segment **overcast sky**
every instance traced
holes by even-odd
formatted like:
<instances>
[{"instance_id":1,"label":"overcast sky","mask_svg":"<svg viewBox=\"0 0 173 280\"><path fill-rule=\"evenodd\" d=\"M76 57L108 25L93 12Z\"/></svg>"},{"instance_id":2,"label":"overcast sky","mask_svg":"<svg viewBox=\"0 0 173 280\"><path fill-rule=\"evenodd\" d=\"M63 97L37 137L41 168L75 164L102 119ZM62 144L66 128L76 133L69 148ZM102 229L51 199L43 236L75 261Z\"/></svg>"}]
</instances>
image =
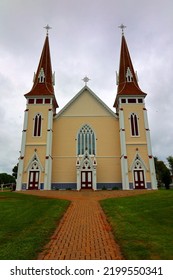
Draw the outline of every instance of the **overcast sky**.
<instances>
[{"instance_id":1,"label":"overcast sky","mask_svg":"<svg viewBox=\"0 0 173 280\"><path fill-rule=\"evenodd\" d=\"M119 69L119 61L121 38L121 30L117 27L122 23L127 26L125 35L135 70L138 72L139 84L142 90L148 93L146 98L153 151L153 155L164 161L168 155L173 155L173 35L173 0L167 0L162 1L156 0L86 0L0 0L0 133L0 173L5 172L9 173L18 161L21 142L25 104L24 94L32 88L33 73L37 68L45 37L46 31L42 28L48 24L52 27L49 34L53 70L56 72L56 80L55 91L57 100L61 109L84 85L82 78L86 75L91 79L88 85L112 110L116 94L116 79L115 71Z\"/></svg>"}]
</instances>

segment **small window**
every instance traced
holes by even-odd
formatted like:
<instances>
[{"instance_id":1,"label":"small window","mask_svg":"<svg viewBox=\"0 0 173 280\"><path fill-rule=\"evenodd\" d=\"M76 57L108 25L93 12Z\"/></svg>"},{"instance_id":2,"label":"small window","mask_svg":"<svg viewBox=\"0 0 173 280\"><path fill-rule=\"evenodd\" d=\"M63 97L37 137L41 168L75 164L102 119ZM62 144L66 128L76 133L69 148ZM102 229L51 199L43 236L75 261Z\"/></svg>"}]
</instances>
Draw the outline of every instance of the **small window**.
<instances>
[{"instance_id":1,"label":"small window","mask_svg":"<svg viewBox=\"0 0 173 280\"><path fill-rule=\"evenodd\" d=\"M121 99L121 103L126 103L126 99Z\"/></svg>"},{"instance_id":2,"label":"small window","mask_svg":"<svg viewBox=\"0 0 173 280\"><path fill-rule=\"evenodd\" d=\"M34 119L34 135L35 137L40 136L41 136L41 129L42 119L40 114L37 114Z\"/></svg>"},{"instance_id":3,"label":"small window","mask_svg":"<svg viewBox=\"0 0 173 280\"><path fill-rule=\"evenodd\" d=\"M131 135L134 136L139 136L138 120L138 119L136 114L132 113L130 117L131 132Z\"/></svg>"},{"instance_id":4,"label":"small window","mask_svg":"<svg viewBox=\"0 0 173 280\"><path fill-rule=\"evenodd\" d=\"M45 104L50 104L50 99L45 99Z\"/></svg>"},{"instance_id":5,"label":"small window","mask_svg":"<svg viewBox=\"0 0 173 280\"><path fill-rule=\"evenodd\" d=\"M138 103L143 103L143 99L138 99Z\"/></svg>"},{"instance_id":6,"label":"small window","mask_svg":"<svg viewBox=\"0 0 173 280\"><path fill-rule=\"evenodd\" d=\"M28 102L28 104L34 104L34 99L29 99Z\"/></svg>"},{"instance_id":7,"label":"small window","mask_svg":"<svg viewBox=\"0 0 173 280\"><path fill-rule=\"evenodd\" d=\"M43 99L36 99L36 104L43 104Z\"/></svg>"},{"instance_id":8,"label":"small window","mask_svg":"<svg viewBox=\"0 0 173 280\"><path fill-rule=\"evenodd\" d=\"M128 101L128 103L136 103L136 99L129 98Z\"/></svg>"}]
</instances>

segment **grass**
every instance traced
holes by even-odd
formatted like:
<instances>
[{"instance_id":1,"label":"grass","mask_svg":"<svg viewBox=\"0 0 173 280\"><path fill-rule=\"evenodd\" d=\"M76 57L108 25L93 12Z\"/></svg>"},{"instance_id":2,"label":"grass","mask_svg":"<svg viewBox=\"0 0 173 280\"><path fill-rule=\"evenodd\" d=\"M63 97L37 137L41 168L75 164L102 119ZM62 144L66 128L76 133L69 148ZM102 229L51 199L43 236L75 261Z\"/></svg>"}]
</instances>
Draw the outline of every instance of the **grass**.
<instances>
[{"instance_id":1,"label":"grass","mask_svg":"<svg viewBox=\"0 0 173 280\"><path fill-rule=\"evenodd\" d=\"M131 197L117 198L107 199L100 202L102 207L106 214L112 226L115 238L119 245L125 259L148 260L153 260L157 259L164 260L173 260L173 190L167 191L155 191L157 192Z\"/></svg>"},{"instance_id":2,"label":"grass","mask_svg":"<svg viewBox=\"0 0 173 280\"><path fill-rule=\"evenodd\" d=\"M58 222L69 205L69 201L53 199L43 198L30 195L27 195L9 192L2 192L0 195L0 257L1 260L14 260L18 259L21 260L25 260L36 259L39 252L43 249L44 245L48 243L50 237L57 226Z\"/></svg>"}]
</instances>

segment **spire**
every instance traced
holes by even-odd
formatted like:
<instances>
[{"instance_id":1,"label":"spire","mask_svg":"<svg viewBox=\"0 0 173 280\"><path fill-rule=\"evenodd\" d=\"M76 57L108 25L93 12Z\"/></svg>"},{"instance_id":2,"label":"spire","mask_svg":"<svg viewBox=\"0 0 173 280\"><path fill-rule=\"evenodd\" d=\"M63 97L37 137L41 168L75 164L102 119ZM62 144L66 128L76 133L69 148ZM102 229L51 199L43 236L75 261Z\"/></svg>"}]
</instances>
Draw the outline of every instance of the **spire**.
<instances>
[{"instance_id":1,"label":"spire","mask_svg":"<svg viewBox=\"0 0 173 280\"><path fill-rule=\"evenodd\" d=\"M47 31L46 37L43 48L39 63L37 71L35 75L34 76L33 86L31 90L31 91L24 95L27 97L30 96L39 96L48 95L54 95L54 76L52 73L51 59L50 55L49 40L48 33Z\"/></svg>"},{"instance_id":2,"label":"spire","mask_svg":"<svg viewBox=\"0 0 173 280\"><path fill-rule=\"evenodd\" d=\"M146 96L146 92L145 94L140 88L138 84L137 76L134 70L130 55L126 41L124 34L124 30L125 26L123 26L121 47L120 56L119 72L117 75L117 85L118 85L116 101L115 102L114 107L116 107L117 101L118 96L121 95L127 95L125 96L132 95L140 95Z\"/></svg>"}]
</instances>

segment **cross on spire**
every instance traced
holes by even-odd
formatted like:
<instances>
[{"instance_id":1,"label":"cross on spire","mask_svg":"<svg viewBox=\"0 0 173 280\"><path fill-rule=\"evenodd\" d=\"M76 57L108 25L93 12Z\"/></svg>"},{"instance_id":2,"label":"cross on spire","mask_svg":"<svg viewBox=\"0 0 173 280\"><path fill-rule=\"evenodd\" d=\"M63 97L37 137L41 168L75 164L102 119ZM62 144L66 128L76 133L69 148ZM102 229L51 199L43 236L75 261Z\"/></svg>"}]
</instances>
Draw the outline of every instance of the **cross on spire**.
<instances>
[{"instance_id":1,"label":"cross on spire","mask_svg":"<svg viewBox=\"0 0 173 280\"><path fill-rule=\"evenodd\" d=\"M124 35L124 29L127 27L123 24L119 25L121 26L117 26L121 29L122 29L122 35Z\"/></svg>"},{"instance_id":2,"label":"cross on spire","mask_svg":"<svg viewBox=\"0 0 173 280\"><path fill-rule=\"evenodd\" d=\"M52 28L52 26L51 28L48 24L44 27L47 31L46 35L48 36L50 28L51 30Z\"/></svg>"},{"instance_id":3,"label":"cross on spire","mask_svg":"<svg viewBox=\"0 0 173 280\"><path fill-rule=\"evenodd\" d=\"M86 76L82 79L85 83L85 87L86 86L90 79Z\"/></svg>"}]
</instances>

